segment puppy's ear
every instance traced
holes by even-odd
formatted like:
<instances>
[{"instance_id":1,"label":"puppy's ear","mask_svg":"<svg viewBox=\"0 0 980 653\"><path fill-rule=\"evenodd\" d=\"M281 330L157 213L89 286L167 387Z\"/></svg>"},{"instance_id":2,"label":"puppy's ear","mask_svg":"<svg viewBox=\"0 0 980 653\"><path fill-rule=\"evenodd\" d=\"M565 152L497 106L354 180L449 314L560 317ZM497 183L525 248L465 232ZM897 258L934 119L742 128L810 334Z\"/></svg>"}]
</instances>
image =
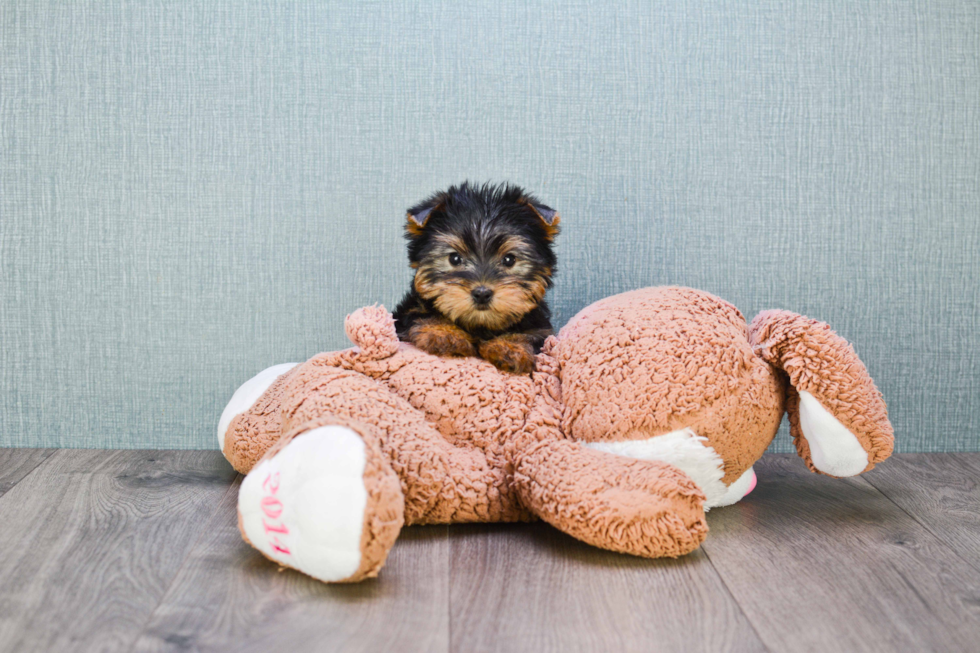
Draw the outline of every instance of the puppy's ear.
<instances>
[{"instance_id":1,"label":"puppy's ear","mask_svg":"<svg viewBox=\"0 0 980 653\"><path fill-rule=\"evenodd\" d=\"M536 216L540 219L545 230L547 240L550 242L559 234L560 230L559 226L560 218L557 211L533 199L522 202L529 207Z\"/></svg>"},{"instance_id":2,"label":"puppy's ear","mask_svg":"<svg viewBox=\"0 0 980 653\"><path fill-rule=\"evenodd\" d=\"M430 214L435 207L423 209L414 213L410 211L407 214L407 219L406 230L410 235L415 236L421 235L428 220Z\"/></svg>"},{"instance_id":3,"label":"puppy's ear","mask_svg":"<svg viewBox=\"0 0 980 653\"><path fill-rule=\"evenodd\" d=\"M421 235L431 215L435 212L445 209L446 197L444 193L440 193L430 198L418 205L408 210L407 215L406 231L408 235L413 237Z\"/></svg>"}]
</instances>

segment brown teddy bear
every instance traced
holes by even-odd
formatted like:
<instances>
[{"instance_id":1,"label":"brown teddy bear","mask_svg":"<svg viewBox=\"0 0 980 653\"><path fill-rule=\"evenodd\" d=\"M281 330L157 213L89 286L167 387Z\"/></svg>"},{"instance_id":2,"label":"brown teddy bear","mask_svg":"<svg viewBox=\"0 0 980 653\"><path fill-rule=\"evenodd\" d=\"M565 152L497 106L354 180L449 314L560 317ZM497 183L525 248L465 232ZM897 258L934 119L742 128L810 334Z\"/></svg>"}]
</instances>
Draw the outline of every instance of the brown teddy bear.
<instances>
[{"instance_id":1,"label":"brown teddy bear","mask_svg":"<svg viewBox=\"0 0 980 653\"><path fill-rule=\"evenodd\" d=\"M698 547L708 533L704 510L737 502L755 486L753 466L771 442L785 410L799 454L813 472L846 477L869 470L892 453L893 434L882 398L851 346L822 323L785 311L762 312L748 327L737 308L707 293L680 287L655 287L612 296L587 307L545 344L532 375L511 375L478 358L439 358L398 341L391 316L384 308L368 307L348 316L345 329L355 348L317 355L305 363L273 366L238 389L221 417L218 434L224 456L245 476L239 493L239 523L244 538L268 558L327 582L351 582L377 575L403 524L544 520L568 534L601 548L647 557L680 556Z\"/></svg>"}]
</instances>

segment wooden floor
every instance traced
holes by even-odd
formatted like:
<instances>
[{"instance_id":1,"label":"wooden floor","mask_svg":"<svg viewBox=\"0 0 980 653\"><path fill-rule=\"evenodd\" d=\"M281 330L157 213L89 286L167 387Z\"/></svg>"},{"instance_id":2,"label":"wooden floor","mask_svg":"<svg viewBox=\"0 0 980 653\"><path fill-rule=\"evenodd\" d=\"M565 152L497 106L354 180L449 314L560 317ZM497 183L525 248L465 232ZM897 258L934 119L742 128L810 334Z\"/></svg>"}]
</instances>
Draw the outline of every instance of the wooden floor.
<instances>
[{"instance_id":1,"label":"wooden floor","mask_svg":"<svg viewBox=\"0 0 980 653\"><path fill-rule=\"evenodd\" d=\"M0 651L166 651L175 650L266 651L980 651L980 454L917 454L896 456L862 478L839 480L810 474L796 456L767 456L756 466L760 486L740 504L709 513L710 534L702 549L680 560L645 560L596 550L541 524L417 527L404 530L379 579L355 585L327 586L293 571L281 571L242 542L236 527L235 501L240 480L217 452L44 450L0 450Z\"/></svg>"}]
</instances>

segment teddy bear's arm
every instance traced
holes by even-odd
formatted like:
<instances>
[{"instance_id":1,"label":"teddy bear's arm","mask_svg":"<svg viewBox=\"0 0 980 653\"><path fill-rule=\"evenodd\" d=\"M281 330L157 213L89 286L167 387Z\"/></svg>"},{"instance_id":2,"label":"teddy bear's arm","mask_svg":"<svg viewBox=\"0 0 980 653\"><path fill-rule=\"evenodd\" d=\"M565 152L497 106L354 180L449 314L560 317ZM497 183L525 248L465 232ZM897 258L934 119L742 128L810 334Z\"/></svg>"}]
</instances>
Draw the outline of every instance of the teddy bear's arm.
<instances>
[{"instance_id":1,"label":"teddy bear's arm","mask_svg":"<svg viewBox=\"0 0 980 653\"><path fill-rule=\"evenodd\" d=\"M824 323L791 312L774 310L761 312L753 321L750 328L750 342L756 355L785 373L789 380L786 409L798 453L812 471L840 477L863 473L890 456L893 448L894 435L881 394L852 346Z\"/></svg>"},{"instance_id":2,"label":"teddy bear's arm","mask_svg":"<svg viewBox=\"0 0 980 653\"><path fill-rule=\"evenodd\" d=\"M526 506L543 519L564 532L590 544L610 550L647 557L674 557L686 554L698 547L708 532L703 509L704 495L691 479L678 469L664 462L631 459L585 448L570 440L541 441L517 459L515 481Z\"/></svg>"}]
</instances>

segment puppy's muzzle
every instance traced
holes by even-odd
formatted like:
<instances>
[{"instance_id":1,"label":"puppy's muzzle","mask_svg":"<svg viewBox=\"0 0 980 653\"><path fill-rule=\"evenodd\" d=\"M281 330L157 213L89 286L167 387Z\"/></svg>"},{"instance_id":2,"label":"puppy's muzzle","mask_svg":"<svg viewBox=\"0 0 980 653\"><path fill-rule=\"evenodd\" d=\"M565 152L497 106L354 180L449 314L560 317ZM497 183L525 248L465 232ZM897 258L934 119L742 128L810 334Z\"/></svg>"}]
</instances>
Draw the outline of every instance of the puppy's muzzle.
<instances>
[{"instance_id":1,"label":"puppy's muzzle","mask_svg":"<svg viewBox=\"0 0 980 653\"><path fill-rule=\"evenodd\" d=\"M485 286L478 286L472 290L471 295L477 309L482 310L488 309L494 293L493 290Z\"/></svg>"}]
</instances>

